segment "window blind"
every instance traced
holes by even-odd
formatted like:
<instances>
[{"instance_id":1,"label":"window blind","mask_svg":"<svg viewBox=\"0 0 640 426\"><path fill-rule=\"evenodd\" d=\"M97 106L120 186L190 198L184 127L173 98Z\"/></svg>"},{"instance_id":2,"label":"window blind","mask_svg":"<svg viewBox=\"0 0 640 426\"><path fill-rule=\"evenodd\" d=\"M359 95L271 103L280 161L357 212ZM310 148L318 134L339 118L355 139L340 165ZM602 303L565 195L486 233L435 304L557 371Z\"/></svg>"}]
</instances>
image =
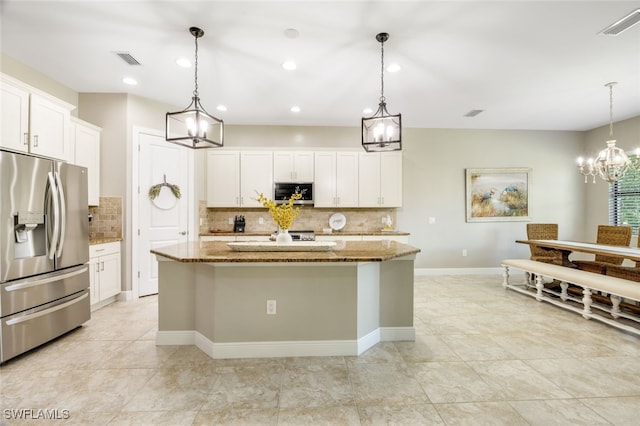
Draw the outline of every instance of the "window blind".
<instances>
[{"instance_id":1,"label":"window blind","mask_svg":"<svg viewBox=\"0 0 640 426\"><path fill-rule=\"evenodd\" d=\"M633 234L637 236L640 223L640 171L633 168L629 168L621 179L616 182L609 185L609 222L613 225L627 225L632 227ZM632 163L637 164L637 156Z\"/></svg>"}]
</instances>

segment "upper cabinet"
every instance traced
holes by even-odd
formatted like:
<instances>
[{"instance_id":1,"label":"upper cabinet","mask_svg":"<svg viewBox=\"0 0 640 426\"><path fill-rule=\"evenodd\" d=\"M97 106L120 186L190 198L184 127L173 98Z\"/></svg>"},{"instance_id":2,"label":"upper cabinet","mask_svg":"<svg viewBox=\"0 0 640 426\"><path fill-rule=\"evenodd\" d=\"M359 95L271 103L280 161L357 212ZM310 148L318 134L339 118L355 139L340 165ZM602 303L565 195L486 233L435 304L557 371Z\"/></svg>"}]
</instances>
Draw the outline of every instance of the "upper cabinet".
<instances>
[{"instance_id":1,"label":"upper cabinet","mask_svg":"<svg viewBox=\"0 0 640 426\"><path fill-rule=\"evenodd\" d=\"M277 151L273 153L273 162L274 182L313 182L314 178L314 153L311 151Z\"/></svg>"},{"instance_id":2,"label":"upper cabinet","mask_svg":"<svg viewBox=\"0 0 640 426\"><path fill-rule=\"evenodd\" d=\"M256 200L258 193L263 193L271 199L273 190L273 157L271 151L234 151L212 150L207 153L207 207L262 207Z\"/></svg>"},{"instance_id":3,"label":"upper cabinet","mask_svg":"<svg viewBox=\"0 0 640 426\"><path fill-rule=\"evenodd\" d=\"M5 75L1 75L0 84L1 100L0 120L3 124L1 134L0 146L18 151L31 153L71 162L74 162L73 145L70 133L70 113L75 107Z\"/></svg>"},{"instance_id":4,"label":"upper cabinet","mask_svg":"<svg viewBox=\"0 0 640 426\"><path fill-rule=\"evenodd\" d=\"M88 203L91 207L99 205L100 185L100 146L101 128L73 117L71 119L71 135L74 147L75 154L74 163L78 165L88 168Z\"/></svg>"},{"instance_id":5,"label":"upper cabinet","mask_svg":"<svg viewBox=\"0 0 640 426\"><path fill-rule=\"evenodd\" d=\"M341 152L319 151L314 154L315 163L314 168L314 207L358 207L358 152Z\"/></svg>"},{"instance_id":6,"label":"upper cabinet","mask_svg":"<svg viewBox=\"0 0 640 426\"><path fill-rule=\"evenodd\" d=\"M398 151L393 152L373 153L359 152L359 207L402 207L402 152Z\"/></svg>"},{"instance_id":7,"label":"upper cabinet","mask_svg":"<svg viewBox=\"0 0 640 426\"><path fill-rule=\"evenodd\" d=\"M241 201L241 205L245 207L262 207L262 205L255 200L260 192L269 198L273 198L273 157L271 151L242 151L240 157L240 168L241 172L240 177Z\"/></svg>"}]
</instances>

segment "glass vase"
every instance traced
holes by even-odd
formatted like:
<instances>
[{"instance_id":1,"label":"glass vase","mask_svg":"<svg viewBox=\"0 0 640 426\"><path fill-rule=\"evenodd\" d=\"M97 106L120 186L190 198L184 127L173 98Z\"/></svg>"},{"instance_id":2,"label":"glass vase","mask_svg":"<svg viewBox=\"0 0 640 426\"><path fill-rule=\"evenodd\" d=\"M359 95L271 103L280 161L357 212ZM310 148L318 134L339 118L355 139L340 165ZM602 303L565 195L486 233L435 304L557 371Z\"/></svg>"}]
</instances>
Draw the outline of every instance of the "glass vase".
<instances>
[{"instance_id":1,"label":"glass vase","mask_svg":"<svg viewBox=\"0 0 640 426\"><path fill-rule=\"evenodd\" d=\"M276 238L276 243L279 244L290 244L293 242L292 238L293 237L289 234L288 229L279 229Z\"/></svg>"}]
</instances>

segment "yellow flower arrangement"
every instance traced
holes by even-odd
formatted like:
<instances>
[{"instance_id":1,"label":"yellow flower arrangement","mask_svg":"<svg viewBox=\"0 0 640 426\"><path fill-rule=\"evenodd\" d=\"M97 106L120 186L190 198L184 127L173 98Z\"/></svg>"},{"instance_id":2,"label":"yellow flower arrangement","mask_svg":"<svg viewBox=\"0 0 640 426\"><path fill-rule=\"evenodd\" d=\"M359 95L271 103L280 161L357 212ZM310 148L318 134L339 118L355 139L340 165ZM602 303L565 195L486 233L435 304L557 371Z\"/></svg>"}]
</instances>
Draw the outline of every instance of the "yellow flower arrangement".
<instances>
[{"instance_id":1,"label":"yellow flower arrangement","mask_svg":"<svg viewBox=\"0 0 640 426\"><path fill-rule=\"evenodd\" d=\"M261 192L256 200L269 210L269 212L280 229L290 229L291 225L299 213L300 207L294 207L294 202L302 198L303 191L301 193L298 187L291 196L287 202L282 204L277 204L272 200L268 198Z\"/></svg>"}]
</instances>

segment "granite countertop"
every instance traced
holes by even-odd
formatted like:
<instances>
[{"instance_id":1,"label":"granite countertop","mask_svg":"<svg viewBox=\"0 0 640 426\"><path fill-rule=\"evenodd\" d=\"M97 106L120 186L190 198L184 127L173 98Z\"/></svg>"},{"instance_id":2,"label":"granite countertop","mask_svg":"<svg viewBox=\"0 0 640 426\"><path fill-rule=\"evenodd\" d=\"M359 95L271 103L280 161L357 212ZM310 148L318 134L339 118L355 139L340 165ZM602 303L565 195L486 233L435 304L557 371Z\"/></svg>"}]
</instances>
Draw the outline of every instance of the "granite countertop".
<instances>
[{"instance_id":1,"label":"granite countertop","mask_svg":"<svg viewBox=\"0 0 640 426\"><path fill-rule=\"evenodd\" d=\"M225 242L191 242L153 249L151 253L176 261L188 263L196 262L213 263L299 262L360 262L383 261L416 254L421 250L409 245L386 240L380 241L348 241L338 242L333 250L329 251L307 252L248 252L233 251Z\"/></svg>"},{"instance_id":2,"label":"granite countertop","mask_svg":"<svg viewBox=\"0 0 640 426\"><path fill-rule=\"evenodd\" d=\"M89 245L94 245L107 243L114 242L118 242L124 240L120 237L121 238L114 237L110 237L112 238L98 238L90 239L89 241Z\"/></svg>"},{"instance_id":3,"label":"granite countertop","mask_svg":"<svg viewBox=\"0 0 640 426\"><path fill-rule=\"evenodd\" d=\"M319 231L314 231L317 236L323 235L328 236L334 235L339 236L363 236L386 235L394 235L407 236L411 234L409 232L395 231L357 231L359 232L351 231L337 231L330 233L325 233L321 230ZM199 236L269 236L273 234L272 232L243 232L209 231L211 232L200 233Z\"/></svg>"}]
</instances>

